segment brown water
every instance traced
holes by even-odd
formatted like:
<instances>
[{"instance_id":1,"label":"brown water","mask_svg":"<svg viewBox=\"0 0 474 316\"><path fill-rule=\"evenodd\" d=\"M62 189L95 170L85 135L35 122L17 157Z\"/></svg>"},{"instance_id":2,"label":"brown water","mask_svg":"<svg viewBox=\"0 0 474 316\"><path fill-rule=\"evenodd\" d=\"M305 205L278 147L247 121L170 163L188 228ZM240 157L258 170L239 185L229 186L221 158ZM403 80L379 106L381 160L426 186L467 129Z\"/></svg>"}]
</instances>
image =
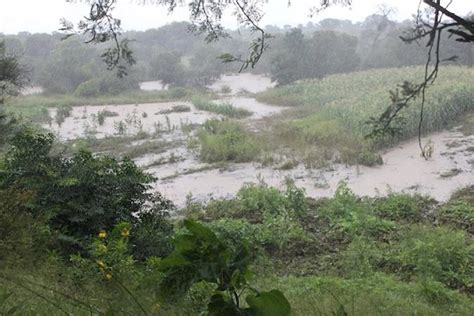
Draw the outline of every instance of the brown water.
<instances>
[{"instance_id":1,"label":"brown water","mask_svg":"<svg viewBox=\"0 0 474 316\"><path fill-rule=\"evenodd\" d=\"M170 180L159 180L154 187L180 205L184 205L186 193L191 192L197 200L203 200L233 196L244 183L257 183L262 179L269 185L277 187L283 187L285 178L291 178L297 186L305 188L308 195L314 197L324 197L333 195L340 181L346 181L348 185L357 195L370 196L384 195L390 192L416 192L429 195L439 200L446 200L454 190L463 186L474 184L473 164L468 161L474 160L474 153L465 149L474 145L474 137L464 137L457 131L445 131L430 136L435 148L432 158L427 161L420 156L416 141L411 141L385 152L383 156L385 164L379 167L373 167L334 165L331 171L317 170L308 170L301 166L291 170L276 170L269 168L261 168L256 164L249 163L233 165L230 170L219 171L215 169L181 176ZM186 171L191 167L187 162L181 162L160 170L150 169L157 176L165 177L174 174L177 170ZM448 148L447 144L459 138L464 141L461 147ZM460 174L450 177L441 176L453 169L460 169Z\"/></svg>"},{"instance_id":2,"label":"brown water","mask_svg":"<svg viewBox=\"0 0 474 316\"><path fill-rule=\"evenodd\" d=\"M433 157L427 161L420 156L417 141L409 141L383 153L384 165L377 167L335 165L329 170L305 169L302 165L290 170L276 170L269 167L263 168L256 163L231 164L222 171L197 160L196 153L181 145L162 153L149 153L145 156L139 158L135 161L159 179L153 187L175 202L178 206L184 206L186 194L191 193L196 200L203 200L232 197L246 183L264 180L267 184L281 188L286 178L290 178L299 186L305 188L308 195L315 197L332 196L340 181L346 181L355 194L373 196L386 194L391 191L417 192L430 195L439 200L446 200L455 189L474 183L473 169L474 153L474 136L466 137L459 132L452 130L429 135L425 140L431 139L434 145ZM135 117L137 121L127 124L127 134L135 134L140 130L150 133L156 132L157 126L162 130L171 130L158 136L183 145L186 136L181 131L180 127L186 124L201 124L206 120L219 115L196 110L191 104L184 102L167 102L132 105L108 106L89 106L75 107L71 116L60 126L54 123L49 127L58 134L61 139L72 139L84 136L89 133L94 133L96 137L102 137L118 133L113 124ZM237 107L245 108L255 113L245 120L251 127L256 119L281 113L284 109L260 103L256 99L234 95L242 88L254 92L261 91L272 85L269 79L247 74L241 74L237 76L225 76L212 87L217 90L223 85L228 85L234 93L223 98ZM106 118L103 126L98 126L93 117L101 110L115 111L119 116ZM190 112L164 114L154 114L177 105L186 105L192 108ZM175 162L156 165L170 159ZM54 110L50 111L54 118Z\"/></svg>"}]
</instances>

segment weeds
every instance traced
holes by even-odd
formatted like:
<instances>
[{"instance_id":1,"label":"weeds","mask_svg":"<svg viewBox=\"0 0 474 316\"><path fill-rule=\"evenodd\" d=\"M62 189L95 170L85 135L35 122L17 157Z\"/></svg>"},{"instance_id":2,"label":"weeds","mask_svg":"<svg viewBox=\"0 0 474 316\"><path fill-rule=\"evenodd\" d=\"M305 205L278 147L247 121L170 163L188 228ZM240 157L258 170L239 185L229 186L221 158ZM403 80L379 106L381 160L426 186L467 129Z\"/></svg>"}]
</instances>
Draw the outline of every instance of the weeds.
<instances>
[{"instance_id":1,"label":"weeds","mask_svg":"<svg viewBox=\"0 0 474 316\"><path fill-rule=\"evenodd\" d=\"M232 104L226 103L216 103L212 101L208 100L196 98L192 100L193 105L199 110L220 114L230 118L244 118L252 115L252 112L248 111L249 110L234 107Z\"/></svg>"}]
</instances>

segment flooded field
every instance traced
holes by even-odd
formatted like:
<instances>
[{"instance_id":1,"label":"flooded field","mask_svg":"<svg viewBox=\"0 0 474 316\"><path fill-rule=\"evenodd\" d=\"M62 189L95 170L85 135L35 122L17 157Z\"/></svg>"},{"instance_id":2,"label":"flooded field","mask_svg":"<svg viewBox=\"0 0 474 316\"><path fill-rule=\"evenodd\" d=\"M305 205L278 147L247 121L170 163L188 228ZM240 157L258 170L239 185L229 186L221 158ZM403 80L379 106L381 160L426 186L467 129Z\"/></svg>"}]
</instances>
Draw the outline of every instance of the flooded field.
<instances>
[{"instance_id":1,"label":"flooded field","mask_svg":"<svg viewBox=\"0 0 474 316\"><path fill-rule=\"evenodd\" d=\"M178 162L165 168L150 168L152 172L163 179L156 183L156 188L181 206L186 201L183 192L191 192L197 200L203 200L233 196L244 183L263 181L271 186L283 187L286 178L293 180L297 186L304 187L309 195L313 197L323 197L332 196L340 181L346 181L355 194L373 196L384 195L392 191L397 192L404 191L412 193L416 192L432 196L439 200L446 200L455 189L474 183L474 137L464 138L461 133L454 131L446 131L429 136L433 142L435 150L431 159L427 161L420 156L416 141L412 141L390 150L382 155L385 163L379 167L373 167L334 165L328 170L322 170L306 169L301 166L292 170L276 170L269 168L261 168L256 164L249 163L232 165L229 169L223 170L216 169L183 175L167 180L166 178L178 172L186 173L191 168L201 168L199 164L195 165L189 161ZM461 144L456 147L450 147L452 143L461 140Z\"/></svg>"},{"instance_id":2,"label":"flooded field","mask_svg":"<svg viewBox=\"0 0 474 316\"><path fill-rule=\"evenodd\" d=\"M153 187L180 206L184 205L188 193L192 194L193 199L201 201L212 199L232 197L245 183L262 181L276 187L282 187L286 179L291 179L298 186L305 188L308 195L315 197L332 196L339 182L346 181L351 189L358 195L382 195L392 191L417 192L430 195L440 200L446 200L456 188L474 183L473 171L474 161L474 136L466 137L456 130L445 131L427 136L425 141L431 139L434 149L432 157L427 161L420 156L417 141L406 142L381 154L385 163L379 167L350 166L335 164L323 169L306 169L302 164L291 170L279 170L269 167L262 167L260 163L247 163L215 165L200 162L195 151L186 146L187 135L182 131L187 126L203 124L207 119L221 117L217 114L197 110L190 102L166 102L162 103L74 107L70 117L66 118L62 124L52 123L48 127L63 140L71 140L88 136L99 138L117 135L134 135L142 131L149 135L149 140L159 141L164 140L177 144L157 153L150 152L143 156L136 158L135 161L158 179ZM210 88L218 91L224 86L228 86L232 91L222 96L223 100L238 108L244 108L254 113L249 117L241 120L251 128L262 122L258 119L282 113L285 108L263 104L250 97L238 95L239 91L259 92L273 85L268 78L245 74L225 77ZM102 124L98 124L97 118L101 112L108 112ZM52 109L50 114L54 118L56 110Z\"/></svg>"}]
</instances>

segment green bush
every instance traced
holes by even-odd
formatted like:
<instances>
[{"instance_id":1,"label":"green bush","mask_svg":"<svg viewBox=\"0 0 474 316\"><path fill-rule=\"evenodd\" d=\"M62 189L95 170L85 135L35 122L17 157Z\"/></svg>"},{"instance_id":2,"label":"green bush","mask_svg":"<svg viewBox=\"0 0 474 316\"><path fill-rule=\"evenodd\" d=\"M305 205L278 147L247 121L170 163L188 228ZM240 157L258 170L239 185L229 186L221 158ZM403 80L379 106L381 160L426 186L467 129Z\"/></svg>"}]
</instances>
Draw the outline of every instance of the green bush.
<instances>
[{"instance_id":1,"label":"green bush","mask_svg":"<svg viewBox=\"0 0 474 316\"><path fill-rule=\"evenodd\" d=\"M417 194L413 195L402 193L391 193L386 197L375 199L372 204L375 214L386 219L397 221L401 220L411 222L420 221L428 212L430 207L434 205L436 202L428 197L422 196Z\"/></svg>"},{"instance_id":2,"label":"green bush","mask_svg":"<svg viewBox=\"0 0 474 316\"><path fill-rule=\"evenodd\" d=\"M168 298L178 298L189 291L194 284L204 282L215 284L215 289L210 298L207 308L209 315L271 315L280 316L291 315L291 306L281 292L276 290L261 292L253 288L249 291L250 272L249 265L251 260L247 246L243 243L230 247L223 239L218 237L212 230L194 221L185 220L184 225L187 231L174 238L175 249L172 254L161 261L160 268L164 275L160 287L160 293ZM246 305L242 304L245 296Z\"/></svg>"},{"instance_id":3,"label":"green bush","mask_svg":"<svg viewBox=\"0 0 474 316\"><path fill-rule=\"evenodd\" d=\"M339 185L333 198L328 201L320 210L322 216L328 219L331 224L337 229L339 229L346 233L352 238L359 236L364 236L378 239L383 238L397 227L393 222L382 219L376 216L372 211L369 204L357 197L348 187L346 183L342 182Z\"/></svg>"},{"instance_id":4,"label":"green bush","mask_svg":"<svg viewBox=\"0 0 474 316\"><path fill-rule=\"evenodd\" d=\"M33 216L43 216L47 218L49 226L57 232L57 241L65 253L74 252L83 249L88 240L94 236L102 229L110 229L119 222L124 221L132 222L136 213L143 210L150 201L149 184L153 178L141 170L129 158L119 161L113 158L105 156L94 156L91 152L80 151L71 157L50 154L54 138L51 134L40 134L25 130L16 135L11 142L0 177L0 189L13 189L23 191L30 191L34 193L34 198L30 205Z\"/></svg>"},{"instance_id":5,"label":"green bush","mask_svg":"<svg viewBox=\"0 0 474 316\"><path fill-rule=\"evenodd\" d=\"M468 292L472 292L474 283L474 246L469 238L467 238L464 232L443 227L412 226L402 237L399 242L392 244L385 257L388 262L391 269L406 279L413 280L434 280L440 282L453 289L460 289Z\"/></svg>"},{"instance_id":6,"label":"green bush","mask_svg":"<svg viewBox=\"0 0 474 316\"><path fill-rule=\"evenodd\" d=\"M100 96L99 95L101 94L100 87L100 80L96 79L91 79L79 84L79 85L74 92L74 96L79 97L87 97L87 98Z\"/></svg>"},{"instance_id":7,"label":"green bush","mask_svg":"<svg viewBox=\"0 0 474 316\"><path fill-rule=\"evenodd\" d=\"M153 201L152 208L139 212L136 216L133 222L133 230L131 236L132 251L134 258L140 261L146 261L147 258L152 257L164 257L170 254L172 250L171 240L174 230L172 225L169 220L169 212L175 209L174 205L168 200L158 194L150 200Z\"/></svg>"},{"instance_id":8,"label":"green bush","mask_svg":"<svg viewBox=\"0 0 474 316\"><path fill-rule=\"evenodd\" d=\"M255 140L250 133L244 130L242 126L234 122L214 120L208 120L199 132L198 137L201 145L200 154L200 158L206 162L218 162L222 161L245 162L253 160L259 154L260 150Z\"/></svg>"},{"instance_id":9,"label":"green bush","mask_svg":"<svg viewBox=\"0 0 474 316\"><path fill-rule=\"evenodd\" d=\"M21 191L9 189L5 190L0 190L0 268L5 268L5 266L11 266L18 267L23 265L31 267L35 264L27 261L34 256L36 260L43 258L49 236L49 231L46 224L46 218L39 216L34 217L29 206L34 199L34 192L30 191Z\"/></svg>"},{"instance_id":10,"label":"green bush","mask_svg":"<svg viewBox=\"0 0 474 316\"><path fill-rule=\"evenodd\" d=\"M471 234L474 234L474 186L470 186L459 190L453 194L450 200L443 206L439 208L437 212L437 216L441 223L446 224L450 224L462 229L466 231Z\"/></svg>"}]
</instances>

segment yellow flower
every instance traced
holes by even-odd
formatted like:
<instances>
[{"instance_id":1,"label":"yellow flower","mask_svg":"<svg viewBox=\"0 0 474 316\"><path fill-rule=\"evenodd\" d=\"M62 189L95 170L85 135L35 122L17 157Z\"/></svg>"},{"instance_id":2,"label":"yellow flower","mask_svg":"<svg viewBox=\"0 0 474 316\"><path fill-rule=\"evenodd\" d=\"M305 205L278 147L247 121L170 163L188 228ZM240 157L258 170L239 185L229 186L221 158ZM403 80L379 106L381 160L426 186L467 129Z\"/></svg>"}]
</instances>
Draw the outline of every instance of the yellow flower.
<instances>
[{"instance_id":1,"label":"yellow flower","mask_svg":"<svg viewBox=\"0 0 474 316\"><path fill-rule=\"evenodd\" d=\"M109 272L105 274L105 278L108 280L111 280L112 278L112 273Z\"/></svg>"},{"instance_id":2,"label":"yellow flower","mask_svg":"<svg viewBox=\"0 0 474 316\"><path fill-rule=\"evenodd\" d=\"M161 304L158 303L154 304L152 308L155 310L159 310L161 306L159 305Z\"/></svg>"},{"instance_id":3,"label":"yellow flower","mask_svg":"<svg viewBox=\"0 0 474 316\"><path fill-rule=\"evenodd\" d=\"M103 269L107 266L105 264L102 260L98 260L97 262L96 260L97 265L102 269Z\"/></svg>"},{"instance_id":4,"label":"yellow flower","mask_svg":"<svg viewBox=\"0 0 474 316\"><path fill-rule=\"evenodd\" d=\"M106 232L102 230L102 232L101 230L98 236L100 239L105 239L107 237L107 233Z\"/></svg>"},{"instance_id":5,"label":"yellow flower","mask_svg":"<svg viewBox=\"0 0 474 316\"><path fill-rule=\"evenodd\" d=\"M122 229L121 234L123 237L128 237L130 233L129 229L125 227L125 228Z\"/></svg>"}]
</instances>

